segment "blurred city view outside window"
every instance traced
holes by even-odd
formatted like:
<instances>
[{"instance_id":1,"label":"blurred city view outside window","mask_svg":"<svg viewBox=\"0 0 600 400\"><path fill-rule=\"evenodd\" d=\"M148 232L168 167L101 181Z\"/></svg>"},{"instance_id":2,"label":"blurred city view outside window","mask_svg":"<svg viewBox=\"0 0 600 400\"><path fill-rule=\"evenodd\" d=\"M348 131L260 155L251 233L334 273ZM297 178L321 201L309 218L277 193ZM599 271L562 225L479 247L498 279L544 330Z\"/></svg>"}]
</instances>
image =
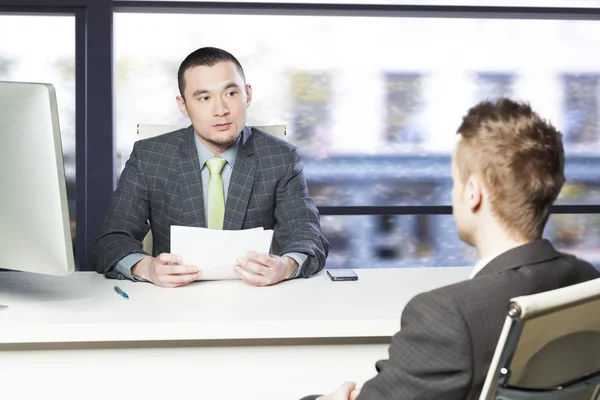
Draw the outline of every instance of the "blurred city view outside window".
<instances>
[{"instance_id":1,"label":"blurred city view outside window","mask_svg":"<svg viewBox=\"0 0 600 400\"><path fill-rule=\"evenodd\" d=\"M567 157L567 183L559 199L558 204L600 204L599 110L600 21L412 18L195 14L114 13L116 170L119 175L136 139L136 124L188 124L175 105L177 67L186 55L200 46L221 46L238 57L254 90L254 100L249 112L249 125L286 124L289 141L300 147L310 191L318 206L450 205L450 157L462 115L479 100L504 96L529 101L540 114L550 119L564 134ZM452 215L396 215L330 216L322 216L322 228L332 244L328 268L395 267L469 265L476 259L472 250L458 239ZM75 198L75 70L73 17L0 15L0 36L14 38L0 45L0 80L51 82L57 89L73 227ZM553 215L545 232L559 247L600 265L600 215ZM35 29L46 35L18 34Z\"/></svg>"}]
</instances>

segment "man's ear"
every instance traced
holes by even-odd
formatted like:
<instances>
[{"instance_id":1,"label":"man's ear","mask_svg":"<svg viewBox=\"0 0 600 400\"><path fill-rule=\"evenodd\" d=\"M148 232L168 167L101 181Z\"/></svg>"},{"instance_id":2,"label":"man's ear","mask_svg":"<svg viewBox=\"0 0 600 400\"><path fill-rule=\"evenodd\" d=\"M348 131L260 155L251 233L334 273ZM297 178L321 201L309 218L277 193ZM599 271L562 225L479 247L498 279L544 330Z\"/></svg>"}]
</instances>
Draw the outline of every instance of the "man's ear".
<instances>
[{"instance_id":1,"label":"man's ear","mask_svg":"<svg viewBox=\"0 0 600 400\"><path fill-rule=\"evenodd\" d=\"M189 118L186 105L185 100L181 95L177 95L176 98L177 103L179 108L181 112L185 117Z\"/></svg>"},{"instance_id":2,"label":"man's ear","mask_svg":"<svg viewBox=\"0 0 600 400\"><path fill-rule=\"evenodd\" d=\"M483 201L483 194L484 188L481 182L474 176L470 176L467 182L465 195L466 194L467 198L465 200L468 205L470 211L474 213L480 208Z\"/></svg>"},{"instance_id":3,"label":"man's ear","mask_svg":"<svg viewBox=\"0 0 600 400\"><path fill-rule=\"evenodd\" d=\"M250 84L246 84L245 88L247 97L247 109L250 105L252 100L252 88Z\"/></svg>"}]
</instances>

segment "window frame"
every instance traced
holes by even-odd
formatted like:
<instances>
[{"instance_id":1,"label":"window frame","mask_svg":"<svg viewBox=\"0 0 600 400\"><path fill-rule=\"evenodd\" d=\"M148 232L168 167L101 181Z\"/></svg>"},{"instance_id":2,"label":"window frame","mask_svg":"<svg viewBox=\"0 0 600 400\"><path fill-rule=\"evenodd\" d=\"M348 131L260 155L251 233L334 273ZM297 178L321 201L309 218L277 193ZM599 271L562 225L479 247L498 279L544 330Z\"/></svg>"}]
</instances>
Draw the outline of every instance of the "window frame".
<instances>
[{"instance_id":1,"label":"window frame","mask_svg":"<svg viewBox=\"0 0 600 400\"><path fill-rule=\"evenodd\" d=\"M398 1L402 4L371 4L367 1L329 4L312 3L201 1L131 1L109 0L0 0L0 13L33 14L74 14L76 19L76 204L76 263L79 271L94 270L91 261L91 247L105 216L113 190L116 186L115 171L115 152L113 92L113 13L205 13L328 16L378 16L393 17L539 19L566 20L600 20L600 6L587 6L587 2L579 2L580 7L572 7L573 1L552 1L553 7L539 6L539 1L496 1L492 5L482 6L476 1L463 1L458 5L453 5L448 1L431 1L425 5ZM427 206L406 205L402 206L318 206L321 215L449 215L453 212L450 205ZM563 204L553 206L552 212L558 214L600 214L600 204Z\"/></svg>"}]
</instances>

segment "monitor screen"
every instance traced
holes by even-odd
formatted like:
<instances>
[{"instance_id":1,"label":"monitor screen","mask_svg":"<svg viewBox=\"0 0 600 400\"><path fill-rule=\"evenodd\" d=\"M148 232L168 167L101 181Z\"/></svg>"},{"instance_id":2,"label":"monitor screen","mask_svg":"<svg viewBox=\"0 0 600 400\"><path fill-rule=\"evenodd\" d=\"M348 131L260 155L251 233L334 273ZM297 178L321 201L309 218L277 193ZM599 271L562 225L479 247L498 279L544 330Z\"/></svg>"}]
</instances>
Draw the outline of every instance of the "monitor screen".
<instances>
[{"instance_id":1,"label":"monitor screen","mask_svg":"<svg viewBox=\"0 0 600 400\"><path fill-rule=\"evenodd\" d=\"M69 221L66 187L56 95L53 85L37 83L0 82L0 255L0 268L52 275L68 275L74 271L74 258Z\"/></svg>"}]
</instances>

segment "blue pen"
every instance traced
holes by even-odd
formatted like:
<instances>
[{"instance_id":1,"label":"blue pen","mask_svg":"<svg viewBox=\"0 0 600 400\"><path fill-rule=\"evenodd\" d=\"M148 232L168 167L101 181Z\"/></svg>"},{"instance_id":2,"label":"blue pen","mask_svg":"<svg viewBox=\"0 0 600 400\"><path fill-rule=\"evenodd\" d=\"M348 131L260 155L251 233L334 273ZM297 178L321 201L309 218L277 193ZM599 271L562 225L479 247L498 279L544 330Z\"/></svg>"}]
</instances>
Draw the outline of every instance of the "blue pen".
<instances>
[{"instance_id":1,"label":"blue pen","mask_svg":"<svg viewBox=\"0 0 600 400\"><path fill-rule=\"evenodd\" d=\"M123 298L128 299L129 299L129 296L121 289L117 286L114 286L114 288L115 292L122 296Z\"/></svg>"}]
</instances>

